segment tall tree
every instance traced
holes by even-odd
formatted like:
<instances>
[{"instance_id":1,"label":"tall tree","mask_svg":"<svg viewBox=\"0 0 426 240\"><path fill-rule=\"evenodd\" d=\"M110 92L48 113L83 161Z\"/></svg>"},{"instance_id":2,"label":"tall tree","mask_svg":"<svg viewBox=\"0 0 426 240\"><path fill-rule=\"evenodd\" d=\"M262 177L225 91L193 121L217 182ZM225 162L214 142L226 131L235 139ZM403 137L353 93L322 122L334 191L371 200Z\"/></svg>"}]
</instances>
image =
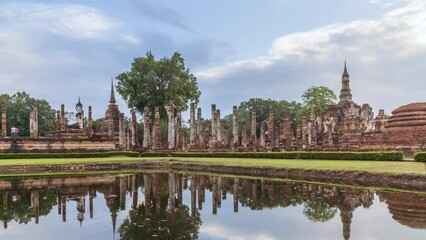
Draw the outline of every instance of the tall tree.
<instances>
[{"instance_id":1,"label":"tall tree","mask_svg":"<svg viewBox=\"0 0 426 240\"><path fill-rule=\"evenodd\" d=\"M118 82L117 90L126 102L129 108L135 109L142 113L145 106L149 107L153 116L155 106L160 106L162 117L166 116L166 107L170 100L174 101L175 106L180 106L184 112L187 108L188 101L195 101L197 104L201 93L198 89L196 77L190 73L189 69L185 67L184 60L180 53L176 52L169 58L165 57L157 61L151 52L147 52L145 57L139 57L134 59L130 71L121 73L116 78Z\"/></svg>"},{"instance_id":2,"label":"tall tree","mask_svg":"<svg viewBox=\"0 0 426 240\"><path fill-rule=\"evenodd\" d=\"M38 117L39 123L38 127L40 136L44 136L46 133L54 131L55 127L55 112L47 101L43 99L42 100L33 98L26 92L18 92L11 96L6 94L0 95L0 101L6 101L7 121L7 127L8 125L7 133L10 137L10 127L16 127L20 129L20 136L29 136L29 120L30 110L33 105L38 107Z\"/></svg>"},{"instance_id":3,"label":"tall tree","mask_svg":"<svg viewBox=\"0 0 426 240\"><path fill-rule=\"evenodd\" d=\"M322 116L326 110L330 105L332 105L336 104L336 102L337 98L335 94L330 88L323 86L312 86L305 91L302 96L303 103L305 108L309 108L314 105L315 112L317 116Z\"/></svg>"}]
</instances>

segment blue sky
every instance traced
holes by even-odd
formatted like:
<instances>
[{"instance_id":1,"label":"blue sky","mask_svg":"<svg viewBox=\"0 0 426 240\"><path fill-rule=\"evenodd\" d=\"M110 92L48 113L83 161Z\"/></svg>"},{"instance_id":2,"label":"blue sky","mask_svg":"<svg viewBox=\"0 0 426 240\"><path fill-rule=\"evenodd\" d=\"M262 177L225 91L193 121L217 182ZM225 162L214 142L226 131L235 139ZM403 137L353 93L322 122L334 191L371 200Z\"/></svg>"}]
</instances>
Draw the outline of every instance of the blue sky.
<instances>
[{"instance_id":1,"label":"blue sky","mask_svg":"<svg viewBox=\"0 0 426 240\"><path fill-rule=\"evenodd\" d=\"M413 102L425 101L424 93L425 81L423 74L426 64L426 3L422 0L316 0L216 1L175 0L151 1L144 0L52 1L12 1L2 0L0 6L0 92L12 94L18 91L26 91L33 97L47 99L56 110L63 102L71 112L80 96L85 107L92 104L95 118L102 117L108 103L109 81L120 73L128 70L133 59L151 50L156 57L171 56L174 51L181 52L189 68L197 77L202 94L199 106L203 108L205 113L209 113L211 104L215 103L224 115L232 112L232 106L253 97L270 98L279 100L300 101L302 93L311 86L323 85L329 87L339 94L344 59L348 63L353 99L358 104L369 103L377 114L380 107L388 113L399 106ZM120 101L121 110L129 115L125 103Z\"/></svg>"}]
</instances>

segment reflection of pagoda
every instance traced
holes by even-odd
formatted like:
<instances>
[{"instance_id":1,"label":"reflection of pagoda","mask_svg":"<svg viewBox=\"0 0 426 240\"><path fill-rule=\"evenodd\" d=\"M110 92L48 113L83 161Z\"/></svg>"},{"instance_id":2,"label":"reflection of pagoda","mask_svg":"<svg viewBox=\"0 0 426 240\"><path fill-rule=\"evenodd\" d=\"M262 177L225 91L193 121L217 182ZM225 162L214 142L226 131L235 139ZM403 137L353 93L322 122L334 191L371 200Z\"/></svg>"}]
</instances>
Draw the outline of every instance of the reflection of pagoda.
<instances>
[{"instance_id":1,"label":"reflection of pagoda","mask_svg":"<svg viewBox=\"0 0 426 240\"><path fill-rule=\"evenodd\" d=\"M384 199L388 206L389 211L392 215L393 219L403 225L407 226L411 228L419 228L426 229L426 195L412 193L384 192L378 192L379 197Z\"/></svg>"}]
</instances>

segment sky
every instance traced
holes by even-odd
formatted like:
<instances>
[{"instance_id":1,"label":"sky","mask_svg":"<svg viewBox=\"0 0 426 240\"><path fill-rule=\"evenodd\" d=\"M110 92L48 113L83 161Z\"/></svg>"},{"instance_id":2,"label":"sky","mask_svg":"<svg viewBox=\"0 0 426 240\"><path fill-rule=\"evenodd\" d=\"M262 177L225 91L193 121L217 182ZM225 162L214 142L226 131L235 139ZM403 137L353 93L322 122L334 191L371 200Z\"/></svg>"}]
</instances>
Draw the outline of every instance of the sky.
<instances>
[{"instance_id":1,"label":"sky","mask_svg":"<svg viewBox=\"0 0 426 240\"><path fill-rule=\"evenodd\" d=\"M94 118L102 118L108 104L111 78L129 70L134 58L143 56L150 50L156 58L169 57L175 52L180 52L184 58L186 67L196 76L201 94L199 107L203 108L204 117L209 118L211 104L216 104L223 116L232 112L232 106L256 97L302 102L301 96L310 86L327 86L339 96L344 62L346 59L353 99L358 104L369 103L375 113L382 108L388 114L399 106L414 102L425 101L426 78L422 75L426 65L426 0L266 0L262 1L232 0L199 1L193 0L89 0L71 1L49 0L18 1L0 0L0 93L14 94L19 91L25 91L35 98L46 99L55 110L65 103L66 111L74 111L74 107L80 97L85 109L92 105ZM125 102L116 94L121 111L130 116Z\"/></svg>"}]
</instances>

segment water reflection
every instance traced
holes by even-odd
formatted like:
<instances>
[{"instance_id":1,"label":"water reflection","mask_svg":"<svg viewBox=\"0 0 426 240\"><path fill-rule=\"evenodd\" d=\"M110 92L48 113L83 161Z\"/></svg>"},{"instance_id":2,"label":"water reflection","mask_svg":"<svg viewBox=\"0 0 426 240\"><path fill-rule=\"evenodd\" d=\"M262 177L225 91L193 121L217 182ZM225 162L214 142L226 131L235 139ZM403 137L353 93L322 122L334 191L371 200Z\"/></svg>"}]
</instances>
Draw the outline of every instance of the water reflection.
<instances>
[{"instance_id":1,"label":"water reflection","mask_svg":"<svg viewBox=\"0 0 426 240\"><path fill-rule=\"evenodd\" d=\"M61 216L62 222L75 221L83 228L83 223L93 219L96 214L102 215L102 211L107 211L110 223L109 232L94 237L100 239L111 238L107 235L124 239L196 239L209 236L203 229L203 221L209 223L212 217L231 212L238 213L242 209L251 211L252 213L291 208L300 208L304 218L313 224L326 223L338 219L341 224L337 227L340 233L331 237L349 239L351 235L351 226L358 208L370 209L374 205L386 204L388 209L387 218L392 217L399 226L409 227L415 236L426 236L425 230L416 229L426 229L426 198L424 194L379 191L375 192L365 189L297 183L259 179L166 173L143 173L133 175L35 178L0 180L1 204L1 213L4 230L11 223L39 225L40 217ZM293 218L282 222L295 222L306 225L305 239L315 239L306 222ZM261 219L253 219L259 229L263 229L263 225L271 224L272 219L262 215ZM226 208L219 215L218 210L226 203ZM12 237L6 229L1 236ZM70 210L74 216L67 216L70 206L76 206ZM55 239L55 232L52 228L52 234L48 239ZM243 227L236 221L233 227ZM370 226L366 226L355 231L363 231ZM125 215L118 221L119 213ZM51 211L57 206L57 214ZM326 233L314 232L319 236ZM95 230L103 232L103 228ZM246 217L245 213L240 217ZM64 227L58 225L59 229Z\"/></svg>"}]
</instances>

